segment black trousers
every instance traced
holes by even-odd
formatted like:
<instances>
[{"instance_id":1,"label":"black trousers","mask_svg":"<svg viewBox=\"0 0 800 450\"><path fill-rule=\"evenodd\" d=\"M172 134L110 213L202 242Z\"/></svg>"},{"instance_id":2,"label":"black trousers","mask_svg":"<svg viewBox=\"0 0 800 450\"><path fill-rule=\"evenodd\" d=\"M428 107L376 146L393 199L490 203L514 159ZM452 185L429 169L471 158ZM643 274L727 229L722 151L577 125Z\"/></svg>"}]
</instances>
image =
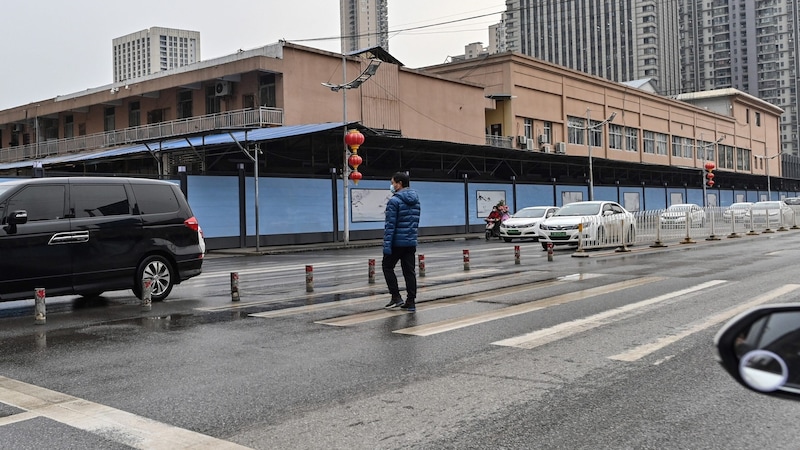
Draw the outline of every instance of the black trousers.
<instances>
[{"instance_id":1,"label":"black trousers","mask_svg":"<svg viewBox=\"0 0 800 450\"><path fill-rule=\"evenodd\" d=\"M382 271L392 298L401 298L398 284L398 280L394 270L398 261L400 262L407 293L407 302L414 305L417 292L417 284L415 270L415 257L416 247L393 247L391 255L383 255L382 266Z\"/></svg>"}]
</instances>

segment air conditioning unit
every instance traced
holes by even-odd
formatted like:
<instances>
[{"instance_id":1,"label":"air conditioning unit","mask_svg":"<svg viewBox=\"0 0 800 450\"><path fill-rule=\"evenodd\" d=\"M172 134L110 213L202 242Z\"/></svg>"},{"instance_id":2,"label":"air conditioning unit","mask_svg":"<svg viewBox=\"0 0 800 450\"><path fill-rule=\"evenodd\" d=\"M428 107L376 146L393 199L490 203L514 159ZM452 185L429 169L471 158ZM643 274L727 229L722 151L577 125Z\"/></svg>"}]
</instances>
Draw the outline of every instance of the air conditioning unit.
<instances>
[{"instance_id":1,"label":"air conditioning unit","mask_svg":"<svg viewBox=\"0 0 800 450\"><path fill-rule=\"evenodd\" d=\"M526 136L517 136L517 143L521 148L525 148L525 147L527 144L527 140Z\"/></svg>"},{"instance_id":2,"label":"air conditioning unit","mask_svg":"<svg viewBox=\"0 0 800 450\"><path fill-rule=\"evenodd\" d=\"M24 130L24 125L22 124L14 124L12 130L14 132L23 132Z\"/></svg>"},{"instance_id":3,"label":"air conditioning unit","mask_svg":"<svg viewBox=\"0 0 800 450\"><path fill-rule=\"evenodd\" d=\"M533 139L527 139L526 145L526 149L530 150L534 150L535 148Z\"/></svg>"},{"instance_id":4,"label":"air conditioning unit","mask_svg":"<svg viewBox=\"0 0 800 450\"><path fill-rule=\"evenodd\" d=\"M538 136L538 143L541 144L550 144L548 136L546 134L542 134Z\"/></svg>"},{"instance_id":5,"label":"air conditioning unit","mask_svg":"<svg viewBox=\"0 0 800 450\"><path fill-rule=\"evenodd\" d=\"M542 144L540 148L540 151L544 153L550 153L552 152L552 148L550 144Z\"/></svg>"},{"instance_id":6,"label":"air conditioning unit","mask_svg":"<svg viewBox=\"0 0 800 450\"><path fill-rule=\"evenodd\" d=\"M560 154L566 154L566 143L564 142L559 142L558 144L557 142L555 149L555 153Z\"/></svg>"},{"instance_id":7,"label":"air conditioning unit","mask_svg":"<svg viewBox=\"0 0 800 450\"><path fill-rule=\"evenodd\" d=\"M232 94L232 86L230 82L226 81L217 81L215 85L215 96L226 96Z\"/></svg>"}]
</instances>

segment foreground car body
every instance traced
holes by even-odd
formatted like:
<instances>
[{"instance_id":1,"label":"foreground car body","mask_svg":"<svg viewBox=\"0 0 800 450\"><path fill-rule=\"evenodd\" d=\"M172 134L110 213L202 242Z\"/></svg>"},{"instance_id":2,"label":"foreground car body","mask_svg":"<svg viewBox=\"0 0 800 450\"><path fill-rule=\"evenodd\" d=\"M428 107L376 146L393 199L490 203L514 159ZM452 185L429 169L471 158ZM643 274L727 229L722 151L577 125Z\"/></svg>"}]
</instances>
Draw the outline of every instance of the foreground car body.
<instances>
[{"instance_id":1,"label":"foreground car body","mask_svg":"<svg viewBox=\"0 0 800 450\"><path fill-rule=\"evenodd\" d=\"M527 207L518 211L508 219L502 222L500 226L500 236L506 242L510 242L514 239L530 238L538 241L538 236L539 230L538 226L541 221L552 216L559 208L551 206L536 206L534 207Z\"/></svg>"},{"instance_id":2,"label":"foreground car body","mask_svg":"<svg viewBox=\"0 0 800 450\"><path fill-rule=\"evenodd\" d=\"M728 322L716 335L714 339L718 360L725 370L738 382L749 389L767 395L800 400L800 320L800 304L779 304L758 307L745 312Z\"/></svg>"},{"instance_id":3,"label":"foreground car body","mask_svg":"<svg viewBox=\"0 0 800 450\"><path fill-rule=\"evenodd\" d=\"M178 185L162 181L122 178L64 177L29 179L0 183L0 281L0 301L33 298L35 288L45 288L48 296L77 294L92 297L110 290L131 289L141 298L143 281L148 280L153 284L152 300L159 301L167 297L175 285L200 273L205 249L201 229Z\"/></svg>"},{"instance_id":4,"label":"foreground car body","mask_svg":"<svg viewBox=\"0 0 800 450\"><path fill-rule=\"evenodd\" d=\"M688 219L691 226L703 226L705 221L705 214L702 208L696 204L673 204L660 215L659 221L661 227L685 227Z\"/></svg>"},{"instance_id":5,"label":"foreground car body","mask_svg":"<svg viewBox=\"0 0 800 450\"><path fill-rule=\"evenodd\" d=\"M541 222L539 226L540 230L539 239L545 249L548 244L559 245L572 245L576 246L580 243L589 246L601 247L618 246L624 243L629 245L634 243L636 232L636 221L633 215L617 203L609 201L586 201L567 204L560 209L551 217Z\"/></svg>"}]
</instances>

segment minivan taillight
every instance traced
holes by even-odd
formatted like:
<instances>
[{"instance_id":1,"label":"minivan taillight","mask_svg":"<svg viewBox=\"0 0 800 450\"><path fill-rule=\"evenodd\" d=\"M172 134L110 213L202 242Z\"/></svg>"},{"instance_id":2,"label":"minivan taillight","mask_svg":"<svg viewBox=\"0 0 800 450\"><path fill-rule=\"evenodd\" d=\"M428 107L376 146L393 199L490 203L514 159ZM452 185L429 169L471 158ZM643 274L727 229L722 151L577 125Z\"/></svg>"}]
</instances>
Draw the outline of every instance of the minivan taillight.
<instances>
[{"instance_id":1,"label":"minivan taillight","mask_svg":"<svg viewBox=\"0 0 800 450\"><path fill-rule=\"evenodd\" d=\"M192 216L184 221L184 225L194 231L198 231L199 233L200 228L199 224L197 220L194 216Z\"/></svg>"}]
</instances>

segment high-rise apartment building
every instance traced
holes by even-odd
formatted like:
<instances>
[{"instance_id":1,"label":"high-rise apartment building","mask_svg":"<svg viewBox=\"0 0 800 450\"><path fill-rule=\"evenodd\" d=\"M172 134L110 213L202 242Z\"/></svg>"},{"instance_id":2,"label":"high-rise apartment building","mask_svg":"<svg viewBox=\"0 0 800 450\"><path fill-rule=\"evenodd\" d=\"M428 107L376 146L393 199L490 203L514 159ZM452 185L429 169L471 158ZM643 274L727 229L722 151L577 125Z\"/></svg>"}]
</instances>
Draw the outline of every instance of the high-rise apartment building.
<instances>
[{"instance_id":1,"label":"high-rise apartment building","mask_svg":"<svg viewBox=\"0 0 800 450\"><path fill-rule=\"evenodd\" d=\"M798 39L800 35L800 3L796 0L721 0L709 1L681 0L681 18L682 78L684 91L701 91L731 87L741 90L784 109L780 125L782 153L800 155L798 136L800 129L800 118L797 107L798 97L797 89L800 82L800 59L798 55Z\"/></svg>"},{"instance_id":2,"label":"high-rise apartment building","mask_svg":"<svg viewBox=\"0 0 800 450\"><path fill-rule=\"evenodd\" d=\"M340 0L340 16L342 40L342 53L349 53L357 50L379 46L388 51L388 0Z\"/></svg>"},{"instance_id":3,"label":"high-rise apartment building","mask_svg":"<svg viewBox=\"0 0 800 450\"><path fill-rule=\"evenodd\" d=\"M618 82L649 78L661 94L676 94L680 92L680 55L678 39L679 8L677 1L649 0L507 0L505 16L507 49Z\"/></svg>"},{"instance_id":4,"label":"high-rise apartment building","mask_svg":"<svg viewBox=\"0 0 800 450\"><path fill-rule=\"evenodd\" d=\"M112 43L113 51L113 79L115 83L148 75L153 73L191 64L200 61L200 32L157 27L152 28L113 39Z\"/></svg>"}]
</instances>

